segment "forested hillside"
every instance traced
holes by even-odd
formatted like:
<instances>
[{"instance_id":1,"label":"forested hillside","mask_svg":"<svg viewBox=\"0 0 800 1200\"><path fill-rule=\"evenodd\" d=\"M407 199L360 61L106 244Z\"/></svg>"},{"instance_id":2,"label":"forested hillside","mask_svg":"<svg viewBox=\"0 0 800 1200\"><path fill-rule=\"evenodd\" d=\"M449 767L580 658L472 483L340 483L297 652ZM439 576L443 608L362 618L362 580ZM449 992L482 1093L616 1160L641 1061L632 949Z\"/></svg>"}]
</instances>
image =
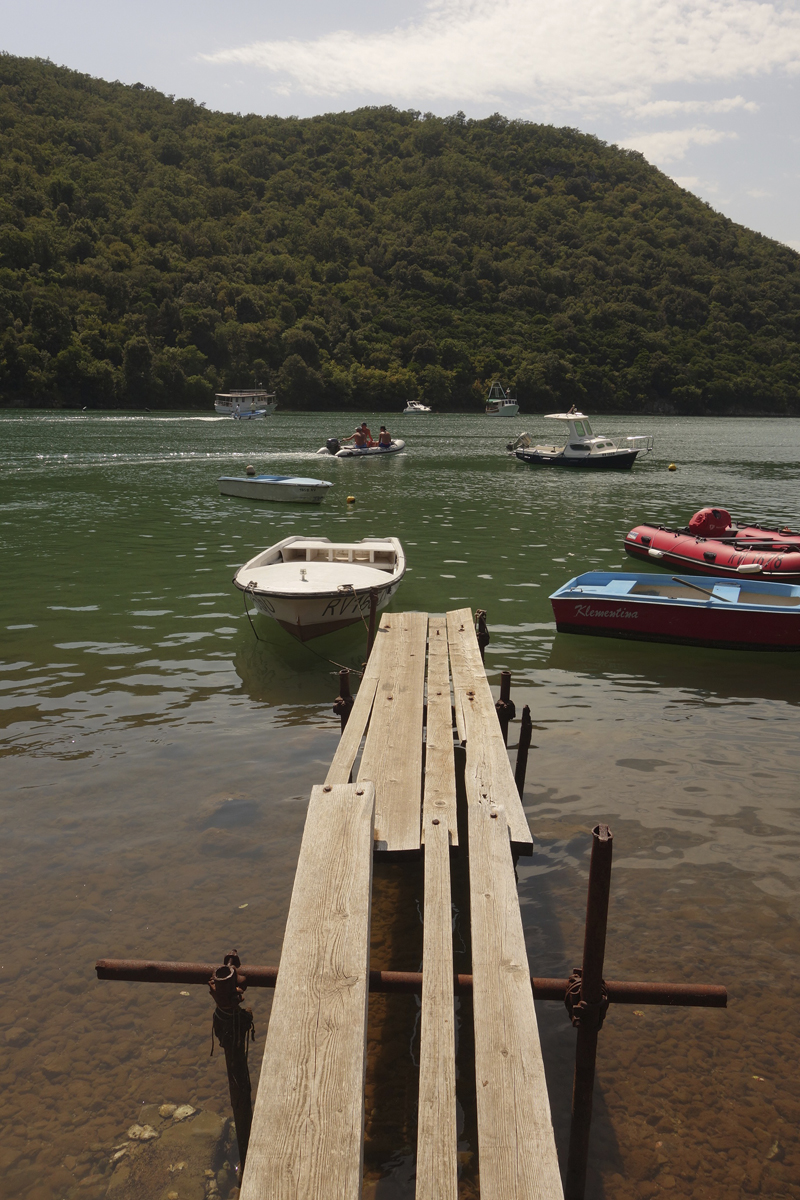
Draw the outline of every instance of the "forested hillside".
<instances>
[{"instance_id":1,"label":"forested hillside","mask_svg":"<svg viewBox=\"0 0 800 1200\"><path fill-rule=\"evenodd\" d=\"M511 387L525 410L540 411L576 402L594 411L800 412L800 255L717 214L634 154L575 131L495 118L476 121L376 108L304 120L225 114L144 87L107 83L40 61L1 55L0 60L0 404L205 407L217 390L263 383L278 390L282 407L376 409L420 397L440 409L478 409L493 378Z\"/></svg>"}]
</instances>

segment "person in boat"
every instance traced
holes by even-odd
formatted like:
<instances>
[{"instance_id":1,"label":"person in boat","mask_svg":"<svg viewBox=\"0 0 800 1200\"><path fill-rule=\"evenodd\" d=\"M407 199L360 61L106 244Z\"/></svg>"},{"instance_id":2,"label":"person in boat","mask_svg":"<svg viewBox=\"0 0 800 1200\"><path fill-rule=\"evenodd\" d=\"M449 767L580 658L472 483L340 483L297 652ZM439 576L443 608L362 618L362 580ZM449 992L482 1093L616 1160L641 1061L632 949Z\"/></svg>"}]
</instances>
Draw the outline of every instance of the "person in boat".
<instances>
[{"instance_id":1,"label":"person in boat","mask_svg":"<svg viewBox=\"0 0 800 1200\"><path fill-rule=\"evenodd\" d=\"M392 439L385 426L381 426L380 429L378 441L378 446L383 449L388 449L392 443Z\"/></svg>"},{"instance_id":2,"label":"person in boat","mask_svg":"<svg viewBox=\"0 0 800 1200\"><path fill-rule=\"evenodd\" d=\"M367 425L367 421L362 421L360 428L365 438L366 444L369 448L375 444L372 437L371 431Z\"/></svg>"},{"instance_id":3,"label":"person in boat","mask_svg":"<svg viewBox=\"0 0 800 1200\"><path fill-rule=\"evenodd\" d=\"M367 440L361 426L356 428L353 434L340 438L339 440L344 443L353 441L355 444L356 448L366 448L367 444Z\"/></svg>"}]
</instances>

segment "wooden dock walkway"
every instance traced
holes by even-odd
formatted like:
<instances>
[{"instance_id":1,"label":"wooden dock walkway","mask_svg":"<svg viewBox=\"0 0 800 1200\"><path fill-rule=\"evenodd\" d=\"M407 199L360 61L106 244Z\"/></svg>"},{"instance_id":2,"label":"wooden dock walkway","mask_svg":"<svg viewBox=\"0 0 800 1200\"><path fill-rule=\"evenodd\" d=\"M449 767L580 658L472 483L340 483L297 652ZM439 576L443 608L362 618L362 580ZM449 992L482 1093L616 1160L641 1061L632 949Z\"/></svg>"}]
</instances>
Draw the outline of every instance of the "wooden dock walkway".
<instances>
[{"instance_id":1,"label":"wooden dock walkway","mask_svg":"<svg viewBox=\"0 0 800 1200\"><path fill-rule=\"evenodd\" d=\"M437 618L423 613L384 614L355 702L323 786L314 787L299 857L242 1184L240 1200L357 1200L361 1197L372 866L374 854L397 860L424 853L423 967L416 1193L418 1200L457 1200L456 1068L450 855L467 852L469 866L478 1150L481 1200L563 1200L514 871L514 855L532 852L532 842L478 647L471 610L462 609ZM468 845L459 847L453 713L459 742L464 746Z\"/></svg>"}]
</instances>

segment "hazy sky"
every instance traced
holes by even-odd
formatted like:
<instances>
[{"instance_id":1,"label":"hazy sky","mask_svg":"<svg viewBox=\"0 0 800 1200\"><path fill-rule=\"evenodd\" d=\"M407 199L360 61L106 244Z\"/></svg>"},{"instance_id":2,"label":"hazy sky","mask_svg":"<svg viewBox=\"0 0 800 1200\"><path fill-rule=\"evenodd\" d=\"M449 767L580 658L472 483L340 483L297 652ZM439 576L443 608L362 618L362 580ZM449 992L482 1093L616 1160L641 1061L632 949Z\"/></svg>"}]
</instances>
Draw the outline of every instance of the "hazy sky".
<instances>
[{"instance_id":1,"label":"hazy sky","mask_svg":"<svg viewBox=\"0 0 800 1200\"><path fill-rule=\"evenodd\" d=\"M800 250L800 0L772 3L759 0L441 0L372 0L297 0L290 5L269 0L242 0L228 5L202 0L0 0L0 48L15 54L37 56L107 79L142 83L225 110L301 116L384 103L445 115L461 110L476 118L498 111L508 116L571 126L643 152L649 160L728 216Z\"/></svg>"}]
</instances>

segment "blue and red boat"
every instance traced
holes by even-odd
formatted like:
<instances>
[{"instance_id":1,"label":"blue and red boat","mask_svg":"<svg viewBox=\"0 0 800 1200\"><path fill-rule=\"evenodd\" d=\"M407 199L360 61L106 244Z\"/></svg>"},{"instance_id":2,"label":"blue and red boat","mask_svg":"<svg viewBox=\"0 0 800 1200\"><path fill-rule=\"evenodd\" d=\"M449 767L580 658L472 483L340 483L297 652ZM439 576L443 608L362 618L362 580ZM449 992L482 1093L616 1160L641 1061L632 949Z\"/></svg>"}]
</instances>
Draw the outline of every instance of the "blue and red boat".
<instances>
[{"instance_id":1,"label":"blue and red boat","mask_svg":"<svg viewBox=\"0 0 800 1200\"><path fill-rule=\"evenodd\" d=\"M591 571L572 579L550 596L559 632L732 649L771 650L800 650L800 586L767 582L752 578L708 577L699 582L654 574L634 574Z\"/></svg>"}]
</instances>

